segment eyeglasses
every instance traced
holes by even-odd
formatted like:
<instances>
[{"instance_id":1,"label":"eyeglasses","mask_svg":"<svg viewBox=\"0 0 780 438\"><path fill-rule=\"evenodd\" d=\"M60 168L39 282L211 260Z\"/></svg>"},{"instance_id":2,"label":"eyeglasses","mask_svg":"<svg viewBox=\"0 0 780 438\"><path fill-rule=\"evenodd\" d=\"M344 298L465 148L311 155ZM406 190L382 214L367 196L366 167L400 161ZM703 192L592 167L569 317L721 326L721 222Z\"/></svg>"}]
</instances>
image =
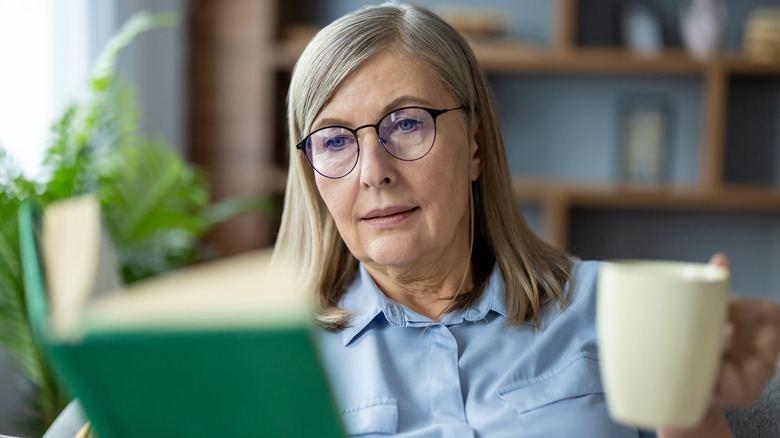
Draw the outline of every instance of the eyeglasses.
<instances>
[{"instance_id":1,"label":"eyeglasses","mask_svg":"<svg viewBox=\"0 0 780 438\"><path fill-rule=\"evenodd\" d=\"M394 110L381 118L378 123L365 125L352 129L341 126L330 126L321 128L311 133L297 144L296 148L302 151L315 171L325 177L335 179L344 177L354 169L358 161L360 149L357 134L359 130L371 127L376 130L380 143L386 152L395 158L404 161L412 161L420 159L429 153L435 141L436 133L436 120L440 115L457 110L466 110L466 105L455 108L438 110L420 107L406 107Z\"/></svg>"}]
</instances>

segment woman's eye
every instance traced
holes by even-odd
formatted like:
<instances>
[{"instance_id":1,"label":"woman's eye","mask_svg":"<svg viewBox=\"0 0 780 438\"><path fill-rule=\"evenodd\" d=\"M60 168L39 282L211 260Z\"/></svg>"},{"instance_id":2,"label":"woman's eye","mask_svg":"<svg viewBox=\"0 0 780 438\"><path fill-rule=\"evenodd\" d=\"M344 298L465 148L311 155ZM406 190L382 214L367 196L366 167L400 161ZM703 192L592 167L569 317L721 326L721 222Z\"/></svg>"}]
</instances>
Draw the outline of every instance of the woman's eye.
<instances>
[{"instance_id":1,"label":"woman's eye","mask_svg":"<svg viewBox=\"0 0 780 438\"><path fill-rule=\"evenodd\" d=\"M396 127L402 131L409 131L414 129L419 126L420 122L414 119L406 119L399 121L396 125Z\"/></svg>"},{"instance_id":2,"label":"woman's eye","mask_svg":"<svg viewBox=\"0 0 780 438\"><path fill-rule=\"evenodd\" d=\"M347 138L344 136L339 136L335 137L328 138L324 143L325 149L340 149L344 148L347 144Z\"/></svg>"}]
</instances>

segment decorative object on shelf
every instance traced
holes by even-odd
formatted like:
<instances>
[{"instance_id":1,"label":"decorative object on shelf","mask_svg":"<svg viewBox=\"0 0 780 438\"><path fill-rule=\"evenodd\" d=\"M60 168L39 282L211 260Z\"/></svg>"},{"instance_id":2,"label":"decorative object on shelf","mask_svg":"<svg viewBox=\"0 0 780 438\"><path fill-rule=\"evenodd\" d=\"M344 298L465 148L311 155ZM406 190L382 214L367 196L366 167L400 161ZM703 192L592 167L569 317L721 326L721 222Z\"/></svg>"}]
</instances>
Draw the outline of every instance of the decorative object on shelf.
<instances>
[{"instance_id":1,"label":"decorative object on shelf","mask_svg":"<svg viewBox=\"0 0 780 438\"><path fill-rule=\"evenodd\" d=\"M475 7L465 7L446 5L436 9L437 13L454 28L466 38L471 39L492 39L504 36L508 30L508 21L506 11L497 9L491 9Z\"/></svg>"},{"instance_id":2,"label":"decorative object on shelf","mask_svg":"<svg viewBox=\"0 0 780 438\"><path fill-rule=\"evenodd\" d=\"M619 104L619 152L618 169L620 181L626 183L634 185L657 185L669 180L668 166L670 151L671 112L670 106L662 96L654 96L641 95L624 97Z\"/></svg>"},{"instance_id":3,"label":"decorative object on shelf","mask_svg":"<svg viewBox=\"0 0 780 438\"><path fill-rule=\"evenodd\" d=\"M754 10L750 13L745 23L744 46L745 51L751 58L764 61L771 61L780 58L780 7L762 7Z\"/></svg>"},{"instance_id":4,"label":"decorative object on shelf","mask_svg":"<svg viewBox=\"0 0 780 438\"><path fill-rule=\"evenodd\" d=\"M680 14L680 28L682 40L689 54L696 59L703 60L708 60L720 51L728 20L727 6L723 0L682 0Z\"/></svg>"},{"instance_id":5,"label":"decorative object on shelf","mask_svg":"<svg viewBox=\"0 0 780 438\"><path fill-rule=\"evenodd\" d=\"M510 18L506 10L474 6L443 5L435 9L438 14L463 36L475 51L481 62L489 62L493 60L500 62L510 59L527 56L537 56L544 51L538 41L534 41L530 38L510 34Z\"/></svg>"},{"instance_id":6,"label":"decorative object on shelf","mask_svg":"<svg viewBox=\"0 0 780 438\"><path fill-rule=\"evenodd\" d=\"M660 54L664 48L663 21L662 16L656 5L647 1L634 0L623 4L619 13L622 42L627 49L638 55L651 56Z\"/></svg>"}]
</instances>

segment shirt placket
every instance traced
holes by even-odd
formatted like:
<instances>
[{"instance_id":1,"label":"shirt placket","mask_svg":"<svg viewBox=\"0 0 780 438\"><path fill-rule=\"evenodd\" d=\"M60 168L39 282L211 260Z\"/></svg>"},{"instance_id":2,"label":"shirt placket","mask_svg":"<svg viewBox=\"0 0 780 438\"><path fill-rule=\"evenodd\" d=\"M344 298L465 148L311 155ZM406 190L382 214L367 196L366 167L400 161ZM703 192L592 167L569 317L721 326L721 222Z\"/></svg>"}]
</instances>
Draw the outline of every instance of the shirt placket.
<instances>
[{"instance_id":1,"label":"shirt placket","mask_svg":"<svg viewBox=\"0 0 780 438\"><path fill-rule=\"evenodd\" d=\"M446 326L442 324L433 324L426 329L430 344L430 375L431 395L430 399L432 404L431 409L433 416L437 422L448 423L456 422L466 423L465 413L460 382L458 348L457 340Z\"/></svg>"}]
</instances>

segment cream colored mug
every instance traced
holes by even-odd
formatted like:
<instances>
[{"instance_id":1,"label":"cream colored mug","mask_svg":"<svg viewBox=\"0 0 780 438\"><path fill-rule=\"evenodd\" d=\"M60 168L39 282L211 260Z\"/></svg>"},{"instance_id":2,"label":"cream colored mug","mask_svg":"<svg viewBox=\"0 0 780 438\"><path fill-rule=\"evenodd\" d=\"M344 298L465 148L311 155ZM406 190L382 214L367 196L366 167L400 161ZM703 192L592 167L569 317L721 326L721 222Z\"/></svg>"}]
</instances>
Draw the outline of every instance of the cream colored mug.
<instances>
[{"instance_id":1,"label":"cream colored mug","mask_svg":"<svg viewBox=\"0 0 780 438\"><path fill-rule=\"evenodd\" d=\"M730 292L728 269L712 265L665 261L626 260L603 263L600 268L597 293L597 325L601 375L609 413L616 422L646 428L664 427L685 429L696 426L702 419L711 396L719 362L722 335Z\"/></svg>"}]
</instances>

